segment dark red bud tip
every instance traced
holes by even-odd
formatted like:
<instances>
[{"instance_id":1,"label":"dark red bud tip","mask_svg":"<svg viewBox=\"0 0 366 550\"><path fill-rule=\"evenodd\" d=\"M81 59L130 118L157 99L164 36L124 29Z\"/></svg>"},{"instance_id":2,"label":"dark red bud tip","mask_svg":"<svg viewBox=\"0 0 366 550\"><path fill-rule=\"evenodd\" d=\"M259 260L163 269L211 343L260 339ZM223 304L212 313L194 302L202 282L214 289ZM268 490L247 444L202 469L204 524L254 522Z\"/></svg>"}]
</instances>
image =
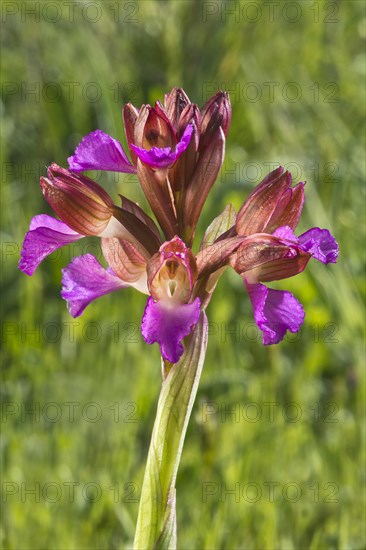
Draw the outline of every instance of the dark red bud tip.
<instances>
[{"instance_id":1,"label":"dark red bud tip","mask_svg":"<svg viewBox=\"0 0 366 550\"><path fill-rule=\"evenodd\" d=\"M198 143L198 140L201 123L201 116L199 108L196 104L190 104L184 109L180 117L177 129L177 136L180 140L188 124L193 124L195 131L195 140L196 138Z\"/></svg>"},{"instance_id":2,"label":"dark red bud tip","mask_svg":"<svg viewBox=\"0 0 366 550\"><path fill-rule=\"evenodd\" d=\"M225 137L228 133L231 121L231 105L228 93L227 92L219 91L207 101L201 111L202 120L201 123L201 139L200 146L201 148L206 147L212 136L216 134L218 128L221 127L224 133Z\"/></svg>"},{"instance_id":3,"label":"dark red bud tip","mask_svg":"<svg viewBox=\"0 0 366 550\"><path fill-rule=\"evenodd\" d=\"M228 134L231 122L232 111L231 106L229 95L227 92L222 92L218 99L219 111L222 117L222 121L221 126L224 132L225 136Z\"/></svg>"},{"instance_id":4,"label":"dark red bud tip","mask_svg":"<svg viewBox=\"0 0 366 550\"><path fill-rule=\"evenodd\" d=\"M182 113L186 107L192 105L187 95L182 88L174 88L170 93L165 95L164 105L166 113L172 124L174 129L177 130L178 123Z\"/></svg>"}]
</instances>

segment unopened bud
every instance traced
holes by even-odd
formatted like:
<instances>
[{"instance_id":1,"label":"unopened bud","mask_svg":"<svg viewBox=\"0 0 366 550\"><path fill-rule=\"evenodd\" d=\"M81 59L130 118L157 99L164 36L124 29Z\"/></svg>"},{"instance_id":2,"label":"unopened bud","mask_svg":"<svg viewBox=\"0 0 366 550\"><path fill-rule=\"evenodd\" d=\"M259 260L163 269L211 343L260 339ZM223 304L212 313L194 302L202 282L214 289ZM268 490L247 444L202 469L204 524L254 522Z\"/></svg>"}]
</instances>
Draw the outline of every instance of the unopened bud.
<instances>
[{"instance_id":1,"label":"unopened bud","mask_svg":"<svg viewBox=\"0 0 366 550\"><path fill-rule=\"evenodd\" d=\"M174 129L177 129L179 121L183 112L191 103L187 95L182 88L173 88L171 92L165 95L165 99L164 104L165 110L172 124Z\"/></svg>"},{"instance_id":2,"label":"unopened bud","mask_svg":"<svg viewBox=\"0 0 366 550\"><path fill-rule=\"evenodd\" d=\"M196 149L198 148L199 136L201 124L201 114L199 109L196 104L191 104L186 106L186 107L181 114L178 125L177 130L177 135L179 140L188 124L193 124L194 130L194 134L193 138L196 144Z\"/></svg>"},{"instance_id":3,"label":"unopened bud","mask_svg":"<svg viewBox=\"0 0 366 550\"><path fill-rule=\"evenodd\" d=\"M281 166L268 175L252 192L239 210L236 221L236 230L239 235L250 235L254 233L264 232L271 233L278 227L283 226L288 226L295 229L299 220L304 200L304 183L300 183L291 189L292 177L288 171L284 172Z\"/></svg>"},{"instance_id":4,"label":"unopened bud","mask_svg":"<svg viewBox=\"0 0 366 550\"><path fill-rule=\"evenodd\" d=\"M123 115L125 132L128 145L133 163L136 165L137 159L136 155L130 146L130 145L134 143L134 138L135 126L139 111L130 103L129 103L124 106L123 111Z\"/></svg>"},{"instance_id":5,"label":"unopened bud","mask_svg":"<svg viewBox=\"0 0 366 550\"><path fill-rule=\"evenodd\" d=\"M217 129L221 127L225 136L228 134L231 120L231 106L229 96L227 92L219 91L207 101L201 111L202 120L201 123L201 133L200 148L206 147L213 136L217 133Z\"/></svg>"}]
</instances>

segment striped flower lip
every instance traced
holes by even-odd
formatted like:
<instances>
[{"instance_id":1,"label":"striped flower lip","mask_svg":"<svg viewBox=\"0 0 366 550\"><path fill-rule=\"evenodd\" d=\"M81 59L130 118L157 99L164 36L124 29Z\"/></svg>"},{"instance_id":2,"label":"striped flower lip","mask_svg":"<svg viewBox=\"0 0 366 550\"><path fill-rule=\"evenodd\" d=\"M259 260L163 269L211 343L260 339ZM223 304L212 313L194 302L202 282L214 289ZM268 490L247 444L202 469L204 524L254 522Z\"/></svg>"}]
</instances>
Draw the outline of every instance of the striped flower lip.
<instances>
[{"instance_id":1,"label":"striped flower lip","mask_svg":"<svg viewBox=\"0 0 366 550\"><path fill-rule=\"evenodd\" d=\"M304 310L296 298L288 291L271 289L264 284L288 278L302 272L312 258L325 264L337 262L338 246L330 231L315 227L297 236L295 232L304 202L304 182L293 186L291 175L280 167L269 174L253 191L236 214L231 204L215 219L206 230L197 255L192 250L196 226L206 199L223 163L225 144L231 120L230 102L227 92L217 92L200 110L180 88L174 88L165 98L164 104L144 105L138 110L130 104L125 106L123 114L126 138L131 160L127 156L120 142L97 129L83 139L69 159L69 170L52 163L46 176L41 178L41 191L59 219L43 214L33 217L23 243L19 267L25 274L32 275L43 260L55 250L89 236L99 237L106 268L91 253L77 257L63 270L62 295L73 318L81 315L91 302L109 293L130 287L148 296L141 326L142 337L149 344L158 343L163 360L175 364L184 353L184 341L198 321L201 311L207 307L220 276L228 268L232 268L242 279L252 305L255 322L262 332L264 345L279 343L288 331L297 332L304 320ZM87 170L104 170L136 174L157 223L136 203L121 195L118 205L101 186L81 172Z\"/></svg>"}]
</instances>

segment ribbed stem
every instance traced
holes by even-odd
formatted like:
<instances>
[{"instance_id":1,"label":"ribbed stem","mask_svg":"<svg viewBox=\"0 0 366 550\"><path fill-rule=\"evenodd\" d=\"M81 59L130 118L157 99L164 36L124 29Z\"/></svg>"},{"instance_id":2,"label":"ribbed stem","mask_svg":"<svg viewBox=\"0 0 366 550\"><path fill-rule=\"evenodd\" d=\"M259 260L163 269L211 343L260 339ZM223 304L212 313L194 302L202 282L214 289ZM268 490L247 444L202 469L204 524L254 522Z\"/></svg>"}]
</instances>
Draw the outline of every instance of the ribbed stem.
<instances>
[{"instance_id":1,"label":"ribbed stem","mask_svg":"<svg viewBox=\"0 0 366 550\"><path fill-rule=\"evenodd\" d=\"M176 522L176 491L175 486L177 473L188 423L194 403L202 370L207 344L207 319L203 311L195 328L187 339L185 352L180 361L171 368L163 382L158 404L157 413L152 435L142 489L139 511L134 542L135 550L165 549L173 550L177 549Z\"/></svg>"}]
</instances>

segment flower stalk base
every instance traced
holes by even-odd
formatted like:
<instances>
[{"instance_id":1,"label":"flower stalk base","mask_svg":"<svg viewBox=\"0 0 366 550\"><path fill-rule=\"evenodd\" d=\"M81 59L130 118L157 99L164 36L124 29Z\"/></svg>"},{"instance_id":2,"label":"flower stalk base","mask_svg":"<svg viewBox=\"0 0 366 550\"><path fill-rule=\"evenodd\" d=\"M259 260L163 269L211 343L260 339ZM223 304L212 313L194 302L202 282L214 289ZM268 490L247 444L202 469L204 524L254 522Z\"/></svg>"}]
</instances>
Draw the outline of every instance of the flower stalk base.
<instances>
[{"instance_id":1,"label":"flower stalk base","mask_svg":"<svg viewBox=\"0 0 366 550\"><path fill-rule=\"evenodd\" d=\"M176 491L175 486L177 473L187 428L197 391L204 361L207 343L207 316L202 312L199 321L186 341L185 352L180 361L171 367L168 373L165 367L166 376L163 382L158 404L157 414L152 435L142 489L134 545L135 550L157 549L162 550L173 550L177 548L176 513Z\"/></svg>"}]
</instances>

